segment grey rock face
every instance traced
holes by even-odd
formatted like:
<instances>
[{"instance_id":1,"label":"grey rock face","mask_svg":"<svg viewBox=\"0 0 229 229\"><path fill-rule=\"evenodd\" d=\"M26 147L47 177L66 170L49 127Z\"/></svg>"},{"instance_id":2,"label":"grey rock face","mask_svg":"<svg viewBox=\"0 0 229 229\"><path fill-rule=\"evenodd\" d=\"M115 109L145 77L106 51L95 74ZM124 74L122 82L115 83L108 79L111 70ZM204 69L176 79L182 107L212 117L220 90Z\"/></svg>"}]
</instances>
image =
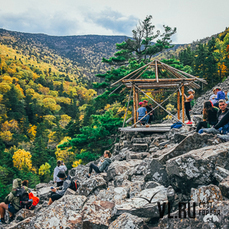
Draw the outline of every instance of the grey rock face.
<instances>
[{"instance_id":1,"label":"grey rock face","mask_svg":"<svg viewBox=\"0 0 229 229\"><path fill-rule=\"evenodd\" d=\"M213 175L216 165L228 169L229 165L228 151L229 143L220 143L222 144L211 146L205 147L201 149L190 151L190 152L174 158L167 161L166 166L170 182L174 189L183 192L188 192L193 186L194 188L200 185L207 185L211 183L213 179Z\"/></svg>"},{"instance_id":2,"label":"grey rock face","mask_svg":"<svg viewBox=\"0 0 229 229\"><path fill-rule=\"evenodd\" d=\"M90 202L90 201L86 203L82 211L83 221L83 228L94 228L98 229L101 228L103 229L108 228L109 225L111 221L112 213L113 209L115 205L113 202L108 201L96 200L97 201Z\"/></svg>"},{"instance_id":3,"label":"grey rock face","mask_svg":"<svg viewBox=\"0 0 229 229\"><path fill-rule=\"evenodd\" d=\"M217 203L218 201L222 201L222 195L220 189L216 186L211 184L207 186L203 186L197 189L192 188L191 191L191 201L192 201L198 204L198 205L204 203Z\"/></svg>"},{"instance_id":4,"label":"grey rock face","mask_svg":"<svg viewBox=\"0 0 229 229\"><path fill-rule=\"evenodd\" d=\"M213 175L216 180L220 183L221 182L226 178L229 176L229 170L222 168L218 166L216 166L215 170Z\"/></svg>"},{"instance_id":5,"label":"grey rock face","mask_svg":"<svg viewBox=\"0 0 229 229\"><path fill-rule=\"evenodd\" d=\"M209 142L209 138L212 138L211 135L203 134L201 135L197 133L195 133L190 135L189 135L183 140L174 148L168 151L169 152L165 154L158 158L162 163L166 163L166 161L170 159L186 153L192 150L197 149L210 145L212 145L212 142Z\"/></svg>"},{"instance_id":6,"label":"grey rock face","mask_svg":"<svg viewBox=\"0 0 229 229\"><path fill-rule=\"evenodd\" d=\"M135 197L131 199L128 199L124 201L119 205L115 205L114 212L115 215L118 216L124 213L129 213L133 215L135 215L139 217L154 218L159 218L159 213L158 206L157 202L167 202L167 189L163 186L157 186L156 188L143 190ZM149 203L148 199L149 201L154 194L156 194L150 203ZM145 198L148 200L143 199Z\"/></svg>"},{"instance_id":7,"label":"grey rock face","mask_svg":"<svg viewBox=\"0 0 229 229\"><path fill-rule=\"evenodd\" d=\"M191 204L190 215L192 217L188 217L187 206L186 207L186 218L183 217L183 213L179 218L179 211L177 211L171 214L169 219L167 215L162 218L164 219L160 219L158 226L159 229L169 228L170 229L182 229L186 228L190 229L215 228L225 229L229 228L228 216L229 214L229 201L220 201L218 202L213 204L209 206L203 207L203 205L202 204L200 208L198 205L195 209L195 214L194 214L192 205Z\"/></svg>"},{"instance_id":8,"label":"grey rock face","mask_svg":"<svg viewBox=\"0 0 229 229\"><path fill-rule=\"evenodd\" d=\"M229 176L223 180L219 185L219 187L222 193L222 195L228 198L229 198Z\"/></svg>"},{"instance_id":9,"label":"grey rock face","mask_svg":"<svg viewBox=\"0 0 229 229\"><path fill-rule=\"evenodd\" d=\"M118 176L122 174L128 170L129 169L136 166L137 165L141 163L141 160L133 160L129 161L116 161L111 164L108 168L107 175L108 181L113 180L115 176Z\"/></svg>"},{"instance_id":10,"label":"grey rock face","mask_svg":"<svg viewBox=\"0 0 229 229\"><path fill-rule=\"evenodd\" d=\"M42 211L41 211L30 221L31 228L75 228L82 228L82 217L79 213L87 199L85 196L75 195L68 195L64 196L60 199L56 201L51 205L47 208Z\"/></svg>"},{"instance_id":11,"label":"grey rock face","mask_svg":"<svg viewBox=\"0 0 229 229\"><path fill-rule=\"evenodd\" d=\"M88 179L81 182L80 186L76 192L76 193L80 195L84 195L87 196L91 194L96 190L98 191L98 190L106 188L107 184L105 180L102 176L103 175L94 175L96 176L90 175L92 176Z\"/></svg>"},{"instance_id":12,"label":"grey rock face","mask_svg":"<svg viewBox=\"0 0 229 229\"><path fill-rule=\"evenodd\" d=\"M122 229L120 228L125 229L146 229L148 228L145 223L143 218L140 218L136 216L132 215L128 213L124 213L121 215L114 221L110 224L109 229Z\"/></svg>"}]
</instances>

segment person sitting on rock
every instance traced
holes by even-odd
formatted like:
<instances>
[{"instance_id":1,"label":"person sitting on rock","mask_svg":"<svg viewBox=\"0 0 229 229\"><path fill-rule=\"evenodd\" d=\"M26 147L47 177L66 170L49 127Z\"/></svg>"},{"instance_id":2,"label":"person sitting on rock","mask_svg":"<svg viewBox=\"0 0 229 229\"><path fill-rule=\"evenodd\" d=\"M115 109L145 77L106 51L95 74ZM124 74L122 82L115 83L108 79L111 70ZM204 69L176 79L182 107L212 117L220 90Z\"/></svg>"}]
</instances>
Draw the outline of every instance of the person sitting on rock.
<instances>
[{"instance_id":1,"label":"person sitting on rock","mask_svg":"<svg viewBox=\"0 0 229 229\"><path fill-rule=\"evenodd\" d=\"M20 209L20 197L16 196L16 189L22 187L22 183L21 179L17 178L18 179L14 179L13 182L12 190L7 196L4 201L5 202L0 203L0 211L1 221L0 221L3 225L5 222L4 218L5 212L5 210L8 210L9 212L10 218L9 220L10 222L13 221L14 217L14 213L15 215ZM28 191L28 187L24 186L24 188L27 192Z\"/></svg>"},{"instance_id":2,"label":"person sitting on rock","mask_svg":"<svg viewBox=\"0 0 229 229\"><path fill-rule=\"evenodd\" d=\"M142 101L144 102L144 105L147 110L147 113L151 113L148 115L149 117L148 123L150 124L152 120L153 116L153 112L151 112L152 110L152 104L149 104L148 106L148 101L146 100Z\"/></svg>"},{"instance_id":3,"label":"person sitting on rock","mask_svg":"<svg viewBox=\"0 0 229 229\"><path fill-rule=\"evenodd\" d=\"M67 167L65 165L63 161L59 160L57 162L57 166L55 167L53 177L54 183L57 183L57 187L59 187L63 185L63 181L57 176L60 170L61 171L65 171L63 172L67 171Z\"/></svg>"},{"instance_id":4,"label":"person sitting on rock","mask_svg":"<svg viewBox=\"0 0 229 229\"><path fill-rule=\"evenodd\" d=\"M224 132L229 132L229 108L228 110L227 105L225 100L219 100L219 110L217 114L218 120L217 124L212 128L208 128L200 130L199 129L199 133L204 133L202 132L217 134L222 130ZM224 129L227 128L227 130Z\"/></svg>"},{"instance_id":5,"label":"person sitting on rock","mask_svg":"<svg viewBox=\"0 0 229 229\"><path fill-rule=\"evenodd\" d=\"M146 123L146 125L149 121L150 116L148 115L145 117L144 117L147 113L147 108L146 110L145 103L143 102L141 102L139 103L140 107L137 111L137 120L145 121Z\"/></svg>"},{"instance_id":6,"label":"person sitting on rock","mask_svg":"<svg viewBox=\"0 0 229 229\"><path fill-rule=\"evenodd\" d=\"M87 176L89 179L91 176L92 170L95 169L93 170L97 173L102 173L103 171L107 171L108 168L111 163L111 158L110 160L111 154L109 150L105 150L104 153L104 157L105 159L100 161L97 167L96 165L92 163L90 164L89 173Z\"/></svg>"},{"instance_id":7,"label":"person sitting on rock","mask_svg":"<svg viewBox=\"0 0 229 229\"><path fill-rule=\"evenodd\" d=\"M71 183L71 180L67 179L67 177L64 171L59 171L57 175L60 180L63 181L63 186L54 188L55 187L51 187L51 192L52 190L51 196L49 200L48 205L51 205L54 201L59 199L65 194L66 190L70 187Z\"/></svg>"},{"instance_id":8,"label":"person sitting on rock","mask_svg":"<svg viewBox=\"0 0 229 229\"><path fill-rule=\"evenodd\" d=\"M203 116L203 121L200 121L197 125L197 127L196 132L197 132L202 128L209 128L211 124L212 125L216 125L217 121L218 123L218 118L217 116L219 108L218 110L218 108L213 106L211 102L212 101L207 101L204 103Z\"/></svg>"},{"instance_id":9,"label":"person sitting on rock","mask_svg":"<svg viewBox=\"0 0 229 229\"><path fill-rule=\"evenodd\" d=\"M216 100L217 94L216 88L213 88L213 93L210 97L209 100L213 103L211 104L215 104L219 102Z\"/></svg>"},{"instance_id":10,"label":"person sitting on rock","mask_svg":"<svg viewBox=\"0 0 229 229\"><path fill-rule=\"evenodd\" d=\"M225 100L225 93L220 89L222 88L218 87L216 89L216 94L217 92L216 96L217 95L215 99L216 100L218 101L215 103L213 103L214 106L219 107L219 100L222 100L220 99Z\"/></svg>"}]
</instances>

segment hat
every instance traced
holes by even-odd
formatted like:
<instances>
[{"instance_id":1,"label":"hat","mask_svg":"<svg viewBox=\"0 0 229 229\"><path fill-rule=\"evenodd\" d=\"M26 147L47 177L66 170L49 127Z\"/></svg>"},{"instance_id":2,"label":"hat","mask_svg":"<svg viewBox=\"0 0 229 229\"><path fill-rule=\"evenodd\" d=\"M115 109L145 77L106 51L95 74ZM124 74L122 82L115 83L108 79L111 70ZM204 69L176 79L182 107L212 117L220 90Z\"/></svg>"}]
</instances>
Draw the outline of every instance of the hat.
<instances>
[{"instance_id":1,"label":"hat","mask_svg":"<svg viewBox=\"0 0 229 229\"><path fill-rule=\"evenodd\" d=\"M144 102L139 102L140 107L143 103Z\"/></svg>"},{"instance_id":2,"label":"hat","mask_svg":"<svg viewBox=\"0 0 229 229\"><path fill-rule=\"evenodd\" d=\"M146 100L142 101L145 103L148 103L148 101Z\"/></svg>"},{"instance_id":3,"label":"hat","mask_svg":"<svg viewBox=\"0 0 229 229\"><path fill-rule=\"evenodd\" d=\"M193 89L189 89L188 91L189 93L189 91L194 93L194 90Z\"/></svg>"},{"instance_id":4,"label":"hat","mask_svg":"<svg viewBox=\"0 0 229 229\"><path fill-rule=\"evenodd\" d=\"M65 172L63 171L59 171L57 177L61 178L65 178L66 176Z\"/></svg>"},{"instance_id":5,"label":"hat","mask_svg":"<svg viewBox=\"0 0 229 229\"><path fill-rule=\"evenodd\" d=\"M221 87L216 87L216 90L221 90Z\"/></svg>"}]
</instances>

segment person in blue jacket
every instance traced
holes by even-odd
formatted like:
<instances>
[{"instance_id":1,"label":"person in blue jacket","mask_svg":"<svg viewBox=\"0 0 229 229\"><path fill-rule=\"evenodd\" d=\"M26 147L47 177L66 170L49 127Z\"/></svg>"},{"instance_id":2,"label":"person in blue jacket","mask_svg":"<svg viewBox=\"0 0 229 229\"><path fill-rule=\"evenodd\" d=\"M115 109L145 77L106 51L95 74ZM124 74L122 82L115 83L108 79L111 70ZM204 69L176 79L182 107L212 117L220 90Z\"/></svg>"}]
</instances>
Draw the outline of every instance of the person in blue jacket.
<instances>
[{"instance_id":1,"label":"person in blue jacket","mask_svg":"<svg viewBox=\"0 0 229 229\"><path fill-rule=\"evenodd\" d=\"M225 94L221 89L220 87L216 87L216 92L217 92L215 100L218 101L212 105L215 105L213 106L219 107L219 100L225 100Z\"/></svg>"}]
</instances>

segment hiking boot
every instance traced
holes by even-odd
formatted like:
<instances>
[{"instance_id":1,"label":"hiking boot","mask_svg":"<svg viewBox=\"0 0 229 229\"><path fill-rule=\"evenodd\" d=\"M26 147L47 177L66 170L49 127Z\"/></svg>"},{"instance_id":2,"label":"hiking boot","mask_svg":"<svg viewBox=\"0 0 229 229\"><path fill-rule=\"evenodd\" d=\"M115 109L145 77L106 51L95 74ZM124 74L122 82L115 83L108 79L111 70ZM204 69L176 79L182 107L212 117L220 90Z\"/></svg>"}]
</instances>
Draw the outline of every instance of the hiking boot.
<instances>
[{"instance_id":1,"label":"hiking boot","mask_svg":"<svg viewBox=\"0 0 229 229\"><path fill-rule=\"evenodd\" d=\"M9 218L9 223L10 223L14 220L14 216L10 217Z\"/></svg>"},{"instance_id":2,"label":"hiking boot","mask_svg":"<svg viewBox=\"0 0 229 229\"><path fill-rule=\"evenodd\" d=\"M185 124L191 125L192 123L193 122L189 121Z\"/></svg>"},{"instance_id":3,"label":"hiking boot","mask_svg":"<svg viewBox=\"0 0 229 229\"><path fill-rule=\"evenodd\" d=\"M92 176L86 175L87 178L90 178Z\"/></svg>"},{"instance_id":4,"label":"hiking boot","mask_svg":"<svg viewBox=\"0 0 229 229\"><path fill-rule=\"evenodd\" d=\"M3 217L0 221L0 226L2 224L6 224L6 223Z\"/></svg>"}]
</instances>

